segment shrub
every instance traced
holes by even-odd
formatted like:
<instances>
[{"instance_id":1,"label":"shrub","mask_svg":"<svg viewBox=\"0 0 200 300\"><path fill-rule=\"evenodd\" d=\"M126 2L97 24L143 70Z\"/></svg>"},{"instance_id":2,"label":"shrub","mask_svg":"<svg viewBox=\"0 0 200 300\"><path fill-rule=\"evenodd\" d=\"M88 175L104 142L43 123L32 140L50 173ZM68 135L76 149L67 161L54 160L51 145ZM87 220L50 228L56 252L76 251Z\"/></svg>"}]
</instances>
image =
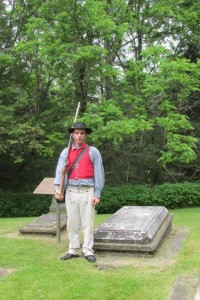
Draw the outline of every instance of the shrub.
<instances>
[{"instance_id":1,"label":"shrub","mask_svg":"<svg viewBox=\"0 0 200 300\"><path fill-rule=\"evenodd\" d=\"M103 213L113 213L117 211L119 209L124 206L145 205L150 205L151 201L151 189L149 185L142 185L122 184L124 185L113 187L105 187L102 192L100 204L96 207L98 213L102 214Z\"/></svg>"},{"instance_id":2,"label":"shrub","mask_svg":"<svg viewBox=\"0 0 200 300\"><path fill-rule=\"evenodd\" d=\"M160 205L164 206L168 208L175 208L192 207L199 206L200 204L200 185L195 183L186 182L184 183L175 183L177 184L166 183L159 186L155 186L153 189L152 198L152 202L156 203L156 205Z\"/></svg>"},{"instance_id":3,"label":"shrub","mask_svg":"<svg viewBox=\"0 0 200 300\"><path fill-rule=\"evenodd\" d=\"M184 182L186 183L175 183L177 184L167 183L157 186L153 186L142 184L124 184L120 186L112 187L107 186L103 189L100 204L96 207L98 214L114 213L122 207L125 206L150 206L154 205L159 206L164 206L169 209L174 208L191 207L200 206L200 184L196 183ZM52 197L45 195L35 195L31 192L8 192L0 195L0 217L13 217L38 216L48 212L51 202Z\"/></svg>"},{"instance_id":4,"label":"shrub","mask_svg":"<svg viewBox=\"0 0 200 300\"><path fill-rule=\"evenodd\" d=\"M52 197L51 196L41 195L34 195L33 193L29 192L16 192L18 193L10 192L4 192L6 193L0 195L0 217L15 217L36 216L40 216L40 215L48 212L51 202Z\"/></svg>"},{"instance_id":5,"label":"shrub","mask_svg":"<svg viewBox=\"0 0 200 300\"><path fill-rule=\"evenodd\" d=\"M121 186L113 187L105 187L102 192L101 200L100 204L96 207L98 214L109 213L114 213L119 209L124 206L131 206L135 205L144 206L153 205L160 206L164 206L169 209L171 208L194 207L200 205L200 184L194 183L184 182L186 183L175 183L177 184L167 183L152 187L149 185L142 185L126 184Z\"/></svg>"}]
</instances>

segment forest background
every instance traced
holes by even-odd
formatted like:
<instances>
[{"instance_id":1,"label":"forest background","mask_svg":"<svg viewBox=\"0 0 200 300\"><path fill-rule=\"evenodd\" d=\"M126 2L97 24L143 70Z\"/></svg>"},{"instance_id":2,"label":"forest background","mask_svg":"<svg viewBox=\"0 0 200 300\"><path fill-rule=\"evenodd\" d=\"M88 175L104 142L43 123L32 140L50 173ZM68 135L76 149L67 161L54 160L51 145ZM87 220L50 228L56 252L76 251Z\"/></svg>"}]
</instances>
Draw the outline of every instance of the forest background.
<instances>
[{"instance_id":1,"label":"forest background","mask_svg":"<svg viewBox=\"0 0 200 300\"><path fill-rule=\"evenodd\" d=\"M128 0L88 0L84 1L68 0L14 0L0 2L0 170L1 193L11 190L16 191L32 191L44 177L54 177L57 160L62 149L67 145L69 137L67 127L71 126L78 102L82 102L79 119L86 122L93 130L88 142L98 148L102 154L106 177L106 185L118 185L124 183L144 183L156 185L168 182L199 182L200 164L199 138L200 134L200 90L200 50L200 2L196 0Z\"/></svg>"}]
</instances>

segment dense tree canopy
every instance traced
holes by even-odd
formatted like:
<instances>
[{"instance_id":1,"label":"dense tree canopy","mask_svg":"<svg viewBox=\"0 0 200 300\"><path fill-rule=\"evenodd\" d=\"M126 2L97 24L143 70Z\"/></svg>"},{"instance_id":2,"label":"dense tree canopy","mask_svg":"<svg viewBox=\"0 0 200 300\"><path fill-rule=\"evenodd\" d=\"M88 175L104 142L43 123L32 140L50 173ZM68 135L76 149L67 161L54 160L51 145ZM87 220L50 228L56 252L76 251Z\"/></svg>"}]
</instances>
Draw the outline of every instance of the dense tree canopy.
<instances>
[{"instance_id":1,"label":"dense tree canopy","mask_svg":"<svg viewBox=\"0 0 200 300\"><path fill-rule=\"evenodd\" d=\"M72 124L77 102L81 101L81 113L79 118L95 129L89 141L100 148L103 156L106 173L107 182L112 184L119 182L146 182L154 184L168 180L199 180L199 148L200 122L198 118L200 110L199 91L200 69L199 55L200 43L199 34L200 4L198 0L136 0L132 1L118 0L13 0L0 2L0 45L1 49L0 62L1 89L0 98L0 157L2 190L12 186L19 187L25 181L28 187L39 182L43 177L54 176L55 164L60 151L67 143L66 127Z\"/></svg>"}]
</instances>

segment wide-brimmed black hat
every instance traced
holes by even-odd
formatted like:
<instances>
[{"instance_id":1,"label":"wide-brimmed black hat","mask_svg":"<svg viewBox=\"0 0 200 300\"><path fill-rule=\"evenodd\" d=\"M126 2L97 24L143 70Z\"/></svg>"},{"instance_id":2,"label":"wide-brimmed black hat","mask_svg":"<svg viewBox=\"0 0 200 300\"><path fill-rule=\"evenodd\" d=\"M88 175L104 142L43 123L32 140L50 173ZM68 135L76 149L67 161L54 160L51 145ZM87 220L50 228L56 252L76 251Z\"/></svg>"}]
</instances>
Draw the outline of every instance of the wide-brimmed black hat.
<instances>
[{"instance_id":1,"label":"wide-brimmed black hat","mask_svg":"<svg viewBox=\"0 0 200 300\"><path fill-rule=\"evenodd\" d=\"M84 129L87 134L90 134L92 131L92 129L88 128L86 124L83 122L77 122L75 123L74 123L73 127L69 128L68 129L69 132L72 133L73 133L75 129Z\"/></svg>"}]
</instances>

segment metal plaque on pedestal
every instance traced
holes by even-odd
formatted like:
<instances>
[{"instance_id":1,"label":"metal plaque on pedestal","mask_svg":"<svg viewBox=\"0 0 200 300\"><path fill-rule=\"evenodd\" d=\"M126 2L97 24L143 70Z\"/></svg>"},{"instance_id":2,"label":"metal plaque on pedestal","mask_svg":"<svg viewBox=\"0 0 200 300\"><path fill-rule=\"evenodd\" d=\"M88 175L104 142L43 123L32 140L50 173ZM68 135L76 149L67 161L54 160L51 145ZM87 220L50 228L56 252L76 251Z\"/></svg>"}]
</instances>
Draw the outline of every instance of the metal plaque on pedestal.
<instances>
[{"instance_id":1,"label":"metal plaque on pedestal","mask_svg":"<svg viewBox=\"0 0 200 300\"><path fill-rule=\"evenodd\" d=\"M67 221L67 216L66 212L65 203L58 203L54 197L52 197L52 201L51 205L49 209L49 213L45 214L44 214L39 217L34 221L26 225L19 230L22 233L39 233L54 234L58 234L58 225L61 230L66 227ZM54 195L55 193L54 183L54 178L44 178L42 181L34 191L33 193L35 194L48 195ZM57 224L58 221L61 224Z\"/></svg>"}]
</instances>

